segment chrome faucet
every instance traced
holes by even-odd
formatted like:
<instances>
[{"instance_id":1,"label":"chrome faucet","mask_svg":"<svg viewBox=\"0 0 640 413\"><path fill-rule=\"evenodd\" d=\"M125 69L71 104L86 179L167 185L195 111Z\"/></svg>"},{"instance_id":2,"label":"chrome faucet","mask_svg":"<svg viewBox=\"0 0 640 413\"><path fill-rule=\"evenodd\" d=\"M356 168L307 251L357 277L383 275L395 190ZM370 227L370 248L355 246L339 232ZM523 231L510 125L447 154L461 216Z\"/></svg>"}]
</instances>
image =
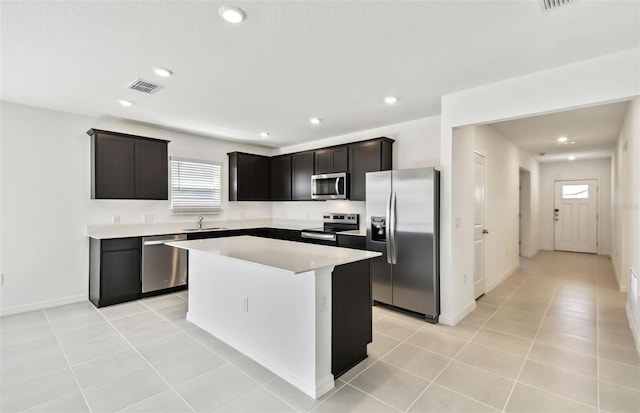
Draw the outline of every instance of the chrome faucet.
<instances>
[{"instance_id":1,"label":"chrome faucet","mask_svg":"<svg viewBox=\"0 0 640 413\"><path fill-rule=\"evenodd\" d=\"M203 218L204 220L203 216L199 216L198 219L198 229L200 229L201 231L203 223Z\"/></svg>"}]
</instances>

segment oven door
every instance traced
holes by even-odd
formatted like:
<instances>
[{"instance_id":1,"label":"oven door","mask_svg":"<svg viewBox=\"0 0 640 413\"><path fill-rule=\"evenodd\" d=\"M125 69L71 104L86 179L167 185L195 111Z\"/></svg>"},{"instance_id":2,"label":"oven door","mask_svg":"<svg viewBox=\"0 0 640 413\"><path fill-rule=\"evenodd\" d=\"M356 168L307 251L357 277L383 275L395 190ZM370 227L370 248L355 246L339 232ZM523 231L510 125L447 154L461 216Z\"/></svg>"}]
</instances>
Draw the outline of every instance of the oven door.
<instances>
[{"instance_id":1,"label":"oven door","mask_svg":"<svg viewBox=\"0 0 640 413\"><path fill-rule=\"evenodd\" d=\"M319 200L342 199L348 199L348 175L345 171L341 173L325 174L312 176L312 199Z\"/></svg>"}]
</instances>

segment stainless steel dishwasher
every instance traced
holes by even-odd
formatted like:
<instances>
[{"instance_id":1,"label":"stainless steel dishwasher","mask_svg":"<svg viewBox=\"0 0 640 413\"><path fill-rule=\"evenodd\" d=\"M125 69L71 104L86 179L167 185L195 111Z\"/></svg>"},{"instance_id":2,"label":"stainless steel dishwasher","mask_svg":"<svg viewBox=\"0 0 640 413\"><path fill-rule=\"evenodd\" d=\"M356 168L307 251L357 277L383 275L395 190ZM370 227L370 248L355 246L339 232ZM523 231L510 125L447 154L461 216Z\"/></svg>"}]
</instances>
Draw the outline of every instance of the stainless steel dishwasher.
<instances>
[{"instance_id":1,"label":"stainless steel dishwasher","mask_svg":"<svg viewBox=\"0 0 640 413\"><path fill-rule=\"evenodd\" d=\"M164 236L142 237L142 293L146 293L174 287L184 286L187 282L187 264L188 256L186 250L165 245L165 242L187 240L186 235L168 235Z\"/></svg>"}]
</instances>

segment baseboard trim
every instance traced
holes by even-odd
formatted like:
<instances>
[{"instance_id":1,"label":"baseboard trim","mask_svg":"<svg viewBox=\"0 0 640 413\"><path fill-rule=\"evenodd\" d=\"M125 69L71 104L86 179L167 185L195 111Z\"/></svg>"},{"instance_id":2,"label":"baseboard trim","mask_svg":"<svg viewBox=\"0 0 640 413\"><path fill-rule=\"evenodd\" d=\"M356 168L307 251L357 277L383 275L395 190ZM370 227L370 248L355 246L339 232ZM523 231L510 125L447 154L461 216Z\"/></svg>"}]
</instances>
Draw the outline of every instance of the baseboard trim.
<instances>
[{"instance_id":1,"label":"baseboard trim","mask_svg":"<svg viewBox=\"0 0 640 413\"><path fill-rule=\"evenodd\" d=\"M627 300L627 304L625 306L626 313L630 328L636 345L636 349L639 354L640 354L640 332L637 327L633 326L633 322L634 318L632 315L631 310L629 303Z\"/></svg>"},{"instance_id":2,"label":"baseboard trim","mask_svg":"<svg viewBox=\"0 0 640 413\"><path fill-rule=\"evenodd\" d=\"M454 317L450 317L441 314L439 318L439 323L451 326L454 326L463 319L469 314L476 308L476 301L474 300L469 304L460 312Z\"/></svg>"},{"instance_id":3,"label":"baseboard trim","mask_svg":"<svg viewBox=\"0 0 640 413\"><path fill-rule=\"evenodd\" d=\"M88 294L84 294L82 295L73 296L52 300L42 301L34 303L4 308L0 308L0 316L15 314L47 308L84 301L88 301Z\"/></svg>"}]
</instances>

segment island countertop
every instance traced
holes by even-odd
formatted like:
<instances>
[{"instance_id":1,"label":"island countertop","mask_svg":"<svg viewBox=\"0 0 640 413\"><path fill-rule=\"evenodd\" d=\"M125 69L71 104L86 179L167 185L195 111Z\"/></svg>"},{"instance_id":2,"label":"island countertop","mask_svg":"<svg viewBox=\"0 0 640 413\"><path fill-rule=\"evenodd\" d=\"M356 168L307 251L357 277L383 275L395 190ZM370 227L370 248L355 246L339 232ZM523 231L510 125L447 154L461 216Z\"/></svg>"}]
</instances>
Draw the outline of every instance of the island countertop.
<instances>
[{"instance_id":1,"label":"island countertop","mask_svg":"<svg viewBox=\"0 0 640 413\"><path fill-rule=\"evenodd\" d=\"M205 252L224 256L229 258L298 274L323 268L374 258L383 254L377 252L319 245L250 236L234 236L234 237L168 242L167 245L184 249Z\"/></svg>"}]
</instances>

